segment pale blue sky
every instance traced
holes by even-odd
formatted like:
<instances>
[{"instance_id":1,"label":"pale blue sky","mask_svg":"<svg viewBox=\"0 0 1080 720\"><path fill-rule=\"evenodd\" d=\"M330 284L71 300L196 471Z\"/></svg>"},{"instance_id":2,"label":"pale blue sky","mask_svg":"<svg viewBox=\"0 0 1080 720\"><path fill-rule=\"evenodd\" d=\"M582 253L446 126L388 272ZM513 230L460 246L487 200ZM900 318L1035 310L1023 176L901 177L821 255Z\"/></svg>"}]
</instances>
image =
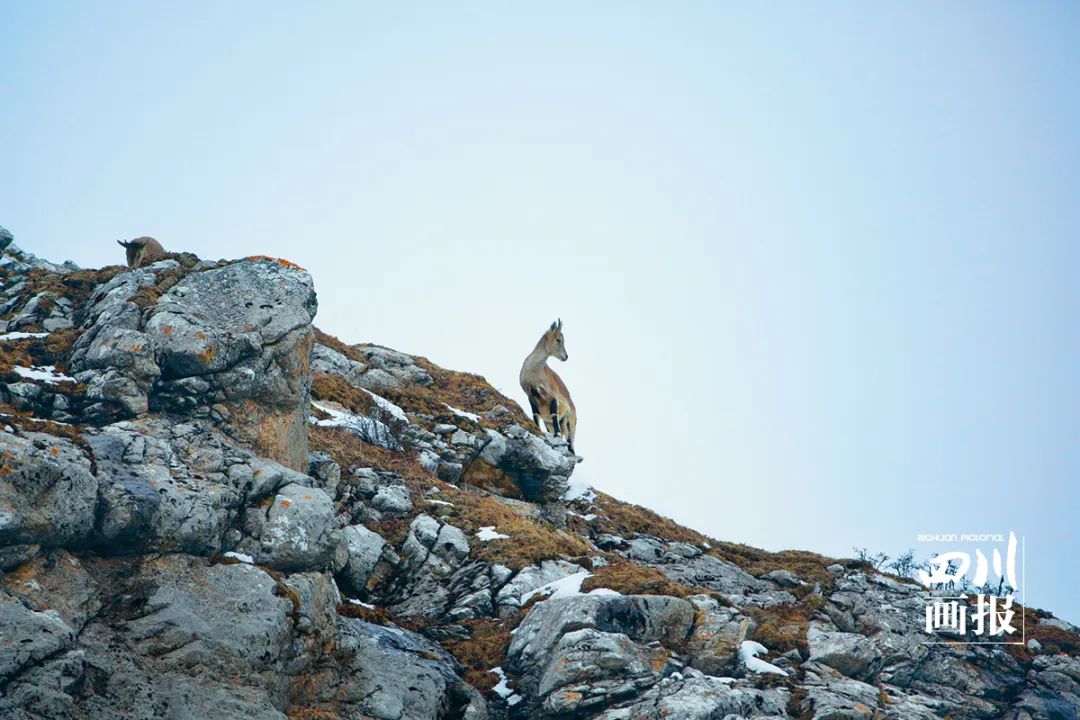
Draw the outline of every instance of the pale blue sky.
<instances>
[{"instance_id":1,"label":"pale blue sky","mask_svg":"<svg viewBox=\"0 0 1080 720\"><path fill-rule=\"evenodd\" d=\"M320 5L317 13L296 3L0 2L0 222L33 252L90 266L122 260L114 239L152 233L167 247L219 258L261 253L285 256L313 270L320 296L319 324L347 341L374 341L482 374L518 400L517 369L545 326L558 315L564 319L570 362L556 363L579 407L580 472L598 487L716 536L774 549L793 547L849 556L853 545L895 552L914 545L917 532L1016 532L1027 538L1028 599L1079 622L1080 296L1080 7L1072 3L617 3Z\"/></svg>"}]
</instances>

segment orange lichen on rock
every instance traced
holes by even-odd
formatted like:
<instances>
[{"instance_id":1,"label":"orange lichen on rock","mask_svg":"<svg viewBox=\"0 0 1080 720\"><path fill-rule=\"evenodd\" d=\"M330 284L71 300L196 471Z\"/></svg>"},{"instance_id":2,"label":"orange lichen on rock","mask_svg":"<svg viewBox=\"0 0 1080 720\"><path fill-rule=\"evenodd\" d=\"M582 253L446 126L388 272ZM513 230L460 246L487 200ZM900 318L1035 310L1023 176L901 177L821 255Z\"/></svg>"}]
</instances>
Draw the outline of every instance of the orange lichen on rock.
<instances>
[{"instance_id":1,"label":"orange lichen on rock","mask_svg":"<svg viewBox=\"0 0 1080 720\"><path fill-rule=\"evenodd\" d=\"M248 260L257 260L271 262L275 262L285 267L302 271L306 271L306 269L299 265L283 258L277 258L265 255L253 255L246 258Z\"/></svg>"}]
</instances>

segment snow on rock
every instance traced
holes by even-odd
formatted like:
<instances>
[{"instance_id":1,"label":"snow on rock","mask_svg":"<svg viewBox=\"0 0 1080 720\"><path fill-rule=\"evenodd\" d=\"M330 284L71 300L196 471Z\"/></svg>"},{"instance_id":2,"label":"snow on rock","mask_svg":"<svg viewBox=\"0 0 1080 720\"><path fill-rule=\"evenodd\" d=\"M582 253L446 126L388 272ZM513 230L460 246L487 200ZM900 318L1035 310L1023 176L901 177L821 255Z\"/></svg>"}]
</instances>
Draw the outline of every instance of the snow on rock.
<instances>
[{"instance_id":1,"label":"snow on rock","mask_svg":"<svg viewBox=\"0 0 1080 720\"><path fill-rule=\"evenodd\" d=\"M768 653L767 648L758 642L748 640L744 640L740 645L739 656L742 662L747 669L756 673L768 673L784 675L788 674L785 670L755 656Z\"/></svg>"},{"instance_id":2,"label":"snow on rock","mask_svg":"<svg viewBox=\"0 0 1080 720\"><path fill-rule=\"evenodd\" d=\"M622 593L612 589L600 587L602 588L596 588L592 590L587 594L591 596L607 596L611 597L622 596Z\"/></svg>"},{"instance_id":3,"label":"snow on rock","mask_svg":"<svg viewBox=\"0 0 1080 720\"><path fill-rule=\"evenodd\" d=\"M30 368L19 366L14 366L13 369L17 374L26 379L43 381L48 384L53 384L71 382L77 382L74 378L57 372L55 366L50 365L48 366L38 366Z\"/></svg>"},{"instance_id":4,"label":"snow on rock","mask_svg":"<svg viewBox=\"0 0 1080 720\"><path fill-rule=\"evenodd\" d=\"M224 553L224 557L234 559L245 564L254 564L254 560L252 556L247 554L231 551Z\"/></svg>"},{"instance_id":5,"label":"snow on rock","mask_svg":"<svg viewBox=\"0 0 1080 720\"><path fill-rule=\"evenodd\" d=\"M400 444L396 439L388 425L380 421L363 415L357 415L343 410L326 403L312 400L311 405L331 417L321 420L311 417L310 422L315 425L323 427L342 427L355 434L367 442L392 450L400 450Z\"/></svg>"},{"instance_id":6,"label":"snow on rock","mask_svg":"<svg viewBox=\"0 0 1080 720\"><path fill-rule=\"evenodd\" d=\"M492 690L506 701L507 705L513 706L520 702L522 698L518 695L509 687L505 673L501 667L495 667L489 671L499 677L499 682Z\"/></svg>"},{"instance_id":7,"label":"snow on rock","mask_svg":"<svg viewBox=\"0 0 1080 720\"><path fill-rule=\"evenodd\" d=\"M46 337L51 333L45 332L12 332L0 335L0 341L12 341L33 338L41 338Z\"/></svg>"},{"instance_id":8,"label":"snow on rock","mask_svg":"<svg viewBox=\"0 0 1080 720\"><path fill-rule=\"evenodd\" d=\"M577 500L581 500L585 502L592 502L596 497L595 493L584 478L578 472L570 477L567 489L563 496L563 500L570 502Z\"/></svg>"},{"instance_id":9,"label":"snow on rock","mask_svg":"<svg viewBox=\"0 0 1080 720\"><path fill-rule=\"evenodd\" d=\"M495 531L495 526L484 526L476 533L476 537L485 542L500 539L509 539L509 535L499 533ZM430 502L441 502L439 501L429 501ZM451 503L443 503L447 505Z\"/></svg>"},{"instance_id":10,"label":"snow on rock","mask_svg":"<svg viewBox=\"0 0 1080 720\"><path fill-rule=\"evenodd\" d=\"M365 392L372 397L377 407L386 412L391 416L400 421L405 423L409 423L406 413L401 407L377 394L361 387Z\"/></svg>"},{"instance_id":11,"label":"snow on rock","mask_svg":"<svg viewBox=\"0 0 1080 720\"><path fill-rule=\"evenodd\" d=\"M536 595L544 595L546 599L556 599L584 595L581 591L581 584L593 574L586 570L578 572L546 584L523 594L520 598L520 604L523 605ZM622 594L607 588L597 588L586 594L601 596L617 596Z\"/></svg>"},{"instance_id":12,"label":"snow on rock","mask_svg":"<svg viewBox=\"0 0 1080 720\"><path fill-rule=\"evenodd\" d=\"M454 415L468 419L479 424L480 420L479 415L456 408L448 404L444 404Z\"/></svg>"}]
</instances>

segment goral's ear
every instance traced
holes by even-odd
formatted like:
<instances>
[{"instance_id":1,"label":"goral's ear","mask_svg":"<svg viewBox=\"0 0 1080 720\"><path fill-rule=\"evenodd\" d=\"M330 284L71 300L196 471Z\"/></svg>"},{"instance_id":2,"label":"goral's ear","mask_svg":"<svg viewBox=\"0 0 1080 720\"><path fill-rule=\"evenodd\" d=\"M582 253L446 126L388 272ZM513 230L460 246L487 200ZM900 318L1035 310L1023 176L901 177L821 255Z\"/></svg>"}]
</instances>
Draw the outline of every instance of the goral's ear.
<instances>
[{"instance_id":1,"label":"goral's ear","mask_svg":"<svg viewBox=\"0 0 1080 720\"><path fill-rule=\"evenodd\" d=\"M553 322L550 327L550 330L553 331L558 329L558 326L556 322Z\"/></svg>"},{"instance_id":2,"label":"goral's ear","mask_svg":"<svg viewBox=\"0 0 1080 720\"><path fill-rule=\"evenodd\" d=\"M560 317L557 322L557 328L561 330L563 325L563 324Z\"/></svg>"}]
</instances>

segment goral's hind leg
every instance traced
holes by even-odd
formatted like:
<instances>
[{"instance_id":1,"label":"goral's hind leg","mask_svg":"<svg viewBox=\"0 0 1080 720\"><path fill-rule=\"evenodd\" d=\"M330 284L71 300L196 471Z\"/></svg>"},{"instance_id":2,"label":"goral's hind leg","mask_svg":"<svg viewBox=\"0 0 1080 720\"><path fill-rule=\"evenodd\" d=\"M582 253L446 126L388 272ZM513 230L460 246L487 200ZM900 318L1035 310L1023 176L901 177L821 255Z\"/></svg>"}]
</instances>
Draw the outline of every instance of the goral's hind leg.
<instances>
[{"instance_id":1,"label":"goral's hind leg","mask_svg":"<svg viewBox=\"0 0 1080 720\"><path fill-rule=\"evenodd\" d=\"M558 404L557 400L553 398L550 403L550 414L552 430L552 434L556 436L560 436L560 426L558 414Z\"/></svg>"}]
</instances>

